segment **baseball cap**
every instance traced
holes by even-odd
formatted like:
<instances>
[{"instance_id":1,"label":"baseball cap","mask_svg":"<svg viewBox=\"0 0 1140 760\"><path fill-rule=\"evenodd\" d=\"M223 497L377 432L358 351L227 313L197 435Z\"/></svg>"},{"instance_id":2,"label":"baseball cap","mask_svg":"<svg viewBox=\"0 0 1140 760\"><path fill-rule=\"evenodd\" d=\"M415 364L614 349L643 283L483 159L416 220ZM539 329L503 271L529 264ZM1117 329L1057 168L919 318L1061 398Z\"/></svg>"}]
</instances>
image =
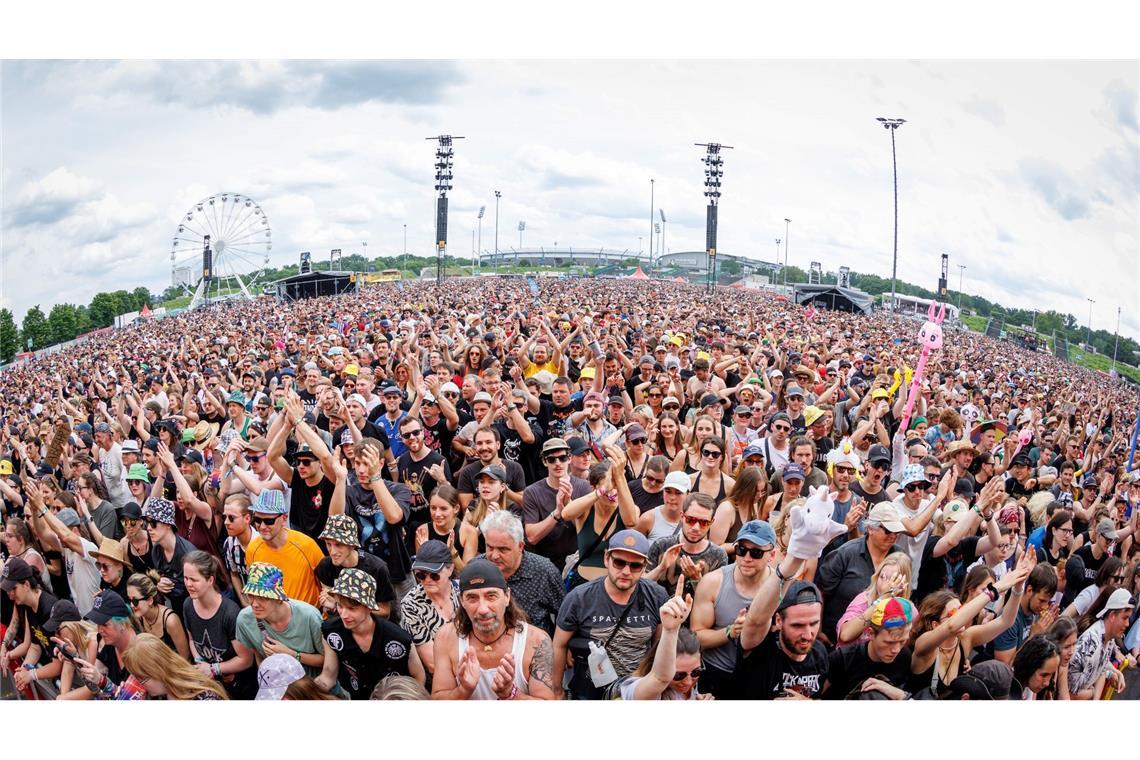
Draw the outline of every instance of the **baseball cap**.
<instances>
[{"instance_id":1,"label":"baseball cap","mask_svg":"<svg viewBox=\"0 0 1140 760\"><path fill-rule=\"evenodd\" d=\"M589 391L584 398L584 403L586 402L595 401L604 404L608 401L607 397L598 391Z\"/></svg>"},{"instance_id":2,"label":"baseball cap","mask_svg":"<svg viewBox=\"0 0 1140 760\"><path fill-rule=\"evenodd\" d=\"M888 449L884 446L880 444L876 444L871 446L866 457L868 462L876 462L885 461L890 464L891 460L891 455Z\"/></svg>"},{"instance_id":3,"label":"baseball cap","mask_svg":"<svg viewBox=\"0 0 1140 760\"><path fill-rule=\"evenodd\" d=\"M689 478L683 471L672 471L666 477L663 488L671 488L679 491L683 493L688 493L691 488L691 483Z\"/></svg>"},{"instance_id":4,"label":"baseball cap","mask_svg":"<svg viewBox=\"0 0 1140 760\"><path fill-rule=\"evenodd\" d=\"M701 397L700 402L699 401L701 407L712 406L718 404L721 398L715 394L709 393Z\"/></svg>"},{"instance_id":5,"label":"baseball cap","mask_svg":"<svg viewBox=\"0 0 1140 760\"><path fill-rule=\"evenodd\" d=\"M803 481L805 478L805 474L802 466L797 463L793 462L785 465L782 469L781 476L783 481L794 480L799 480Z\"/></svg>"},{"instance_id":6,"label":"baseball cap","mask_svg":"<svg viewBox=\"0 0 1140 760\"><path fill-rule=\"evenodd\" d=\"M590 449L589 445L584 439L579 436L573 436L567 440L570 454L576 456L588 452Z\"/></svg>"},{"instance_id":7,"label":"baseball cap","mask_svg":"<svg viewBox=\"0 0 1140 760\"><path fill-rule=\"evenodd\" d=\"M780 600L776 612L781 612L790 607L805 604L822 603L822 596L817 586L813 583L800 580L791 582L784 595Z\"/></svg>"},{"instance_id":8,"label":"baseball cap","mask_svg":"<svg viewBox=\"0 0 1140 760\"><path fill-rule=\"evenodd\" d=\"M58 632L60 626L66 622L81 621L82 617L78 609L74 603L69 600L59 600L52 607L49 619L43 623L42 627L45 632L52 635Z\"/></svg>"},{"instance_id":9,"label":"baseball cap","mask_svg":"<svg viewBox=\"0 0 1140 760\"><path fill-rule=\"evenodd\" d=\"M734 407L734 413L740 415L746 415L750 416L752 412L751 406L742 404Z\"/></svg>"},{"instance_id":10,"label":"baseball cap","mask_svg":"<svg viewBox=\"0 0 1140 760\"><path fill-rule=\"evenodd\" d=\"M876 388L871 392L871 396L872 400L885 399L890 399L890 394L885 389L881 388Z\"/></svg>"},{"instance_id":11,"label":"baseball cap","mask_svg":"<svg viewBox=\"0 0 1140 760\"><path fill-rule=\"evenodd\" d=\"M204 466L205 462L203 455L200 451L193 449L184 449L182 453L176 458L179 461L187 461Z\"/></svg>"},{"instance_id":12,"label":"baseball cap","mask_svg":"<svg viewBox=\"0 0 1140 760\"><path fill-rule=\"evenodd\" d=\"M760 520L752 520L747 522L740 528L736 537L736 541L748 541L759 547L774 547L776 544L776 537L773 529L768 522Z\"/></svg>"},{"instance_id":13,"label":"baseball cap","mask_svg":"<svg viewBox=\"0 0 1140 760\"><path fill-rule=\"evenodd\" d=\"M289 686L307 675L305 669L297 658L282 653L272 655L264 660L259 667L257 677L259 686L255 700L278 700L282 699Z\"/></svg>"},{"instance_id":14,"label":"baseball cap","mask_svg":"<svg viewBox=\"0 0 1140 760\"><path fill-rule=\"evenodd\" d=\"M69 508L64 508L58 512L57 517L64 525L70 528L80 525L81 520L76 510Z\"/></svg>"},{"instance_id":15,"label":"baseball cap","mask_svg":"<svg viewBox=\"0 0 1140 760\"><path fill-rule=\"evenodd\" d=\"M302 457L316 460L317 456L310 446L306 443L303 443L298 446L294 456L296 460Z\"/></svg>"},{"instance_id":16,"label":"baseball cap","mask_svg":"<svg viewBox=\"0 0 1140 760\"><path fill-rule=\"evenodd\" d=\"M914 617L914 607L910 601L901 597L888 597L877 600L871 607L870 624L878 628L887 629L901 628L911 623Z\"/></svg>"},{"instance_id":17,"label":"baseball cap","mask_svg":"<svg viewBox=\"0 0 1140 760\"><path fill-rule=\"evenodd\" d=\"M803 390L798 386L794 384L791 384L786 387L784 394L786 398L796 397L797 396L802 398L804 394Z\"/></svg>"},{"instance_id":18,"label":"baseball cap","mask_svg":"<svg viewBox=\"0 0 1140 760\"><path fill-rule=\"evenodd\" d=\"M742 459L746 460L751 457L759 455L766 458L764 454L764 445L756 441L751 441L744 449L742 453Z\"/></svg>"},{"instance_id":19,"label":"baseball cap","mask_svg":"<svg viewBox=\"0 0 1140 760\"><path fill-rule=\"evenodd\" d=\"M968 695L971 700L991 701L1008 699L1014 675L1013 669L1009 665L997 660L988 660L972 667L969 671L958 676L948 686L951 695Z\"/></svg>"},{"instance_id":20,"label":"baseball cap","mask_svg":"<svg viewBox=\"0 0 1140 760\"><path fill-rule=\"evenodd\" d=\"M1133 606L1133 601L1130 594L1127 589L1119 588L1112 592L1103 609L1097 613L1097 618L1101 619L1107 614L1115 610L1126 609L1131 609Z\"/></svg>"},{"instance_id":21,"label":"baseball cap","mask_svg":"<svg viewBox=\"0 0 1140 760\"><path fill-rule=\"evenodd\" d=\"M35 575L33 568L25 561L18 557L13 557L3 566L3 570L0 573L0 587L5 592L11 591L21 581L31 580Z\"/></svg>"},{"instance_id":22,"label":"baseball cap","mask_svg":"<svg viewBox=\"0 0 1140 760\"><path fill-rule=\"evenodd\" d=\"M92 608L84 617L97 625L106 623L114 618L129 618L131 614L128 606L124 599L114 590L107 589L101 592L95 597Z\"/></svg>"},{"instance_id":23,"label":"baseball cap","mask_svg":"<svg viewBox=\"0 0 1140 760\"><path fill-rule=\"evenodd\" d=\"M541 452L543 456L554 451L569 450L569 446L565 440L561 438L556 437L546 440L543 444Z\"/></svg>"},{"instance_id":24,"label":"baseball cap","mask_svg":"<svg viewBox=\"0 0 1140 760\"><path fill-rule=\"evenodd\" d=\"M1103 537L1110 541L1116 540L1118 536L1115 526L1112 520L1108 518L1102 518L1097 525L1097 531L1098 535Z\"/></svg>"},{"instance_id":25,"label":"baseball cap","mask_svg":"<svg viewBox=\"0 0 1140 760\"><path fill-rule=\"evenodd\" d=\"M885 502L881 502L875 505L868 514L866 519L868 523L875 523L891 533L901 533L905 531L905 527L900 520L898 510L893 504Z\"/></svg>"},{"instance_id":26,"label":"baseball cap","mask_svg":"<svg viewBox=\"0 0 1140 760\"><path fill-rule=\"evenodd\" d=\"M481 477L486 476L494 479L501 483L505 483L507 479L507 475L504 466L497 464L491 464L481 469L476 476L476 480Z\"/></svg>"},{"instance_id":27,"label":"baseball cap","mask_svg":"<svg viewBox=\"0 0 1140 760\"><path fill-rule=\"evenodd\" d=\"M441 541L432 539L421 545L415 556L415 560L412 564L412 571L421 570L429 572L439 572L442 567L453 563L450 549Z\"/></svg>"},{"instance_id":28,"label":"baseball cap","mask_svg":"<svg viewBox=\"0 0 1140 760\"><path fill-rule=\"evenodd\" d=\"M461 594L469 590L478 590L490 588L508 589L507 583L498 567L485 558L478 557L467 564L460 573L459 584L459 590Z\"/></svg>"},{"instance_id":29,"label":"baseball cap","mask_svg":"<svg viewBox=\"0 0 1140 760\"><path fill-rule=\"evenodd\" d=\"M650 544L647 537L639 531L631 529L627 529L618 532L611 537L608 544L608 551L621 550L647 558L650 548Z\"/></svg>"}]
</instances>

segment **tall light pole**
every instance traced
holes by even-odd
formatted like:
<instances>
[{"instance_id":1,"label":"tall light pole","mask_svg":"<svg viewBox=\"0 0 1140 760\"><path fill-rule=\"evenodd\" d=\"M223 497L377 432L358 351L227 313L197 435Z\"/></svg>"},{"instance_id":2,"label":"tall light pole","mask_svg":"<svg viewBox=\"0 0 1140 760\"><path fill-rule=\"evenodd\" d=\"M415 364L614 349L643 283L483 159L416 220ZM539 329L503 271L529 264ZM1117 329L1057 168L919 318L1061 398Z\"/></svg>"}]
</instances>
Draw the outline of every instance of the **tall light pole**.
<instances>
[{"instance_id":1,"label":"tall light pole","mask_svg":"<svg viewBox=\"0 0 1140 760\"><path fill-rule=\"evenodd\" d=\"M897 164L895 142L895 130L907 121L900 118L889 118L877 117L877 121L881 123L885 129L889 129L891 136L893 173L894 185L894 239L893 252L892 275L891 309L893 314L896 308L897 264L898 203L897 180Z\"/></svg>"},{"instance_id":2,"label":"tall light pole","mask_svg":"<svg viewBox=\"0 0 1140 760\"><path fill-rule=\"evenodd\" d=\"M1095 302L1093 299L1089 298L1088 301L1090 305L1089 312L1089 316L1087 325L1086 330L1086 345L1091 345L1091 321L1092 307Z\"/></svg>"},{"instance_id":3,"label":"tall light pole","mask_svg":"<svg viewBox=\"0 0 1140 760\"><path fill-rule=\"evenodd\" d=\"M476 257L476 263L481 266L481 226L486 208L486 205L480 207L477 217L478 221L478 237Z\"/></svg>"},{"instance_id":4,"label":"tall light pole","mask_svg":"<svg viewBox=\"0 0 1140 760\"><path fill-rule=\"evenodd\" d=\"M958 304L959 312L959 318L961 318L961 306L963 287L963 282L964 272L966 268L966 265L957 264L959 265L955 265L960 269L960 283Z\"/></svg>"},{"instance_id":5,"label":"tall light pole","mask_svg":"<svg viewBox=\"0 0 1140 760\"><path fill-rule=\"evenodd\" d=\"M658 209L661 221L661 234L659 250L659 258L666 253L665 242L665 230L666 220L665 215L662 209Z\"/></svg>"},{"instance_id":6,"label":"tall light pole","mask_svg":"<svg viewBox=\"0 0 1140 760\"><path fill-rule=\"evenodd\" d=\"M497 263L499 253L498 238L499 216L499 203L501 196L501 192L497 190L494 191L495 199L495 254L494 259Z\"/></svg>"},{"instance_id":7,"label":"tall light pole","mask_svg":"<svg viewBox=\"0 0 1140 760\"><path fill-rule=\"evenodd\" d=\"M706 154L702 161L706 166L705 173L704 194L708 199L706 218L707 289L710 293L715 292L716 282L717 225L721 180L723 173L723 159L720 154L721 149L732 149L732 147L716 143L695 144L706 149Z\"/></svg>"},{"instance_id":8,"label":"tall light pole","mask_svg":"<svg viewBox=\"0 0 1140 760\"><path fill-rule=\"evenodd\" d=\"M1115 333L1114 349L1113 358L1112 371L1115 372L1119 340L1119 329L1121 314L1121 307L1118 305L1118 318Z\"/></svg>"},{"instance_id":9,"label":"tall light pole","mask_svg":"<svg viewBox=\"0 0 1140 760\"><path fill-rule=\"evenodd\" d=\"M519 246L520 252L523 247L523 233L525 230L526 225L525 221L519 221L518 225L519 239Z\"/></svg>"},{"instance_id":10,"label":"tall light pole","mask_svg":"<svg viewBox=\"0 0 1140 760\"><path fill-rule=\"evenodd\" d=\"M783 240L779 238L775 238L776 248L776 253L777 251L776 262L777 266L781 266L780 261L781 263L780 254L780 247ZM783 267L781 267L782 271Z\"/></svg>"},{"instance_id":11,"label":"tall light pole","mask_svg":"<svg viewBox=\"0 0 1140 760\"><path fill-rule=\"evenodd\" d=\"M654 226L654 210L655 206L654 197L654 192L655 180L652 178L650 179L651 193L650 211L649 218L650 230L649 242L650 240L649 263L650 270L652 269L653 259Z\"/></svg>"},{"instance_id":12,"label":"tall light pole","mask_svg":"<svg viewBox=\"0 0 1140 760\"><path fill-rule=\"evenodd\" d=\"M453 140L464 139L462 136L440 135L424 139L438 141L438 147L435 153L435 189L438 193L436 213L437 278L437 286L442 285L447 236L448 201L447 192L452 188Z\"/></svg>"},{"instance_id":13,"label":"tall light pole","mask_svg":"<svg viewBox=\"0 0 1140 760\"><path fill-rule=\"evenodd\" d=\"M790 218L785 218L786 227L784 241L784 255L785 265L783 275L784 273L784 287L787 288L787 278L788 256L788 250L787 252L788 245L787 240L790 239L789 234L790 222Z\"/></svg>"}]
</instances>

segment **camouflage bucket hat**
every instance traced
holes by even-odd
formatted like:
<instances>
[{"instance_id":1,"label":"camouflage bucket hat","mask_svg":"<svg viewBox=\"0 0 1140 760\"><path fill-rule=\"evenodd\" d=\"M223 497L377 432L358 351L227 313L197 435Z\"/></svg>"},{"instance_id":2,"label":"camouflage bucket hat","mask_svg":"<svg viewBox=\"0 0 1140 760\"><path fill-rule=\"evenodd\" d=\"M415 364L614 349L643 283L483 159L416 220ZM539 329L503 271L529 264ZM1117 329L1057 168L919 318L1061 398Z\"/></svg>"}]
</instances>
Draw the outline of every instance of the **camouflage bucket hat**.
<instances>
[{"instance_id":1,"label":"camouflage bucket hat","mask_svg":"<svg viewBox=\"0 0 1140 760\"><path fill-rule=\"evenodd\" d=\"M332 594L354 601L372 610L377 609L376 599L376 581L370 574L355 568L342 569L333 586Z\"/></svg>"},{"instance_id":2,"label":"camouflage bucket hat","mask_svg":"<svg viewBox=\"0 0 1140 760\"><path fill-rule=\"evenodd\" d=\"M246 595L281 601L287 601L288 597L283 588L283 573L279 568L271 564L262 562L255 562L249 568L248 579L243 589Z\"/></svg>"},{"instance_id":3,"label":"camouflage bucket hat","mask_svg":"<svg viewBox=\"0 0 1140 760\"><path fill-rule=\"evenodd\" d=\"M354 519L346 515L341 514L329 516L324 528L319 536L320 539L332 540L354 548L359 548L358 528Z\"/></svg>"}]
</instances>

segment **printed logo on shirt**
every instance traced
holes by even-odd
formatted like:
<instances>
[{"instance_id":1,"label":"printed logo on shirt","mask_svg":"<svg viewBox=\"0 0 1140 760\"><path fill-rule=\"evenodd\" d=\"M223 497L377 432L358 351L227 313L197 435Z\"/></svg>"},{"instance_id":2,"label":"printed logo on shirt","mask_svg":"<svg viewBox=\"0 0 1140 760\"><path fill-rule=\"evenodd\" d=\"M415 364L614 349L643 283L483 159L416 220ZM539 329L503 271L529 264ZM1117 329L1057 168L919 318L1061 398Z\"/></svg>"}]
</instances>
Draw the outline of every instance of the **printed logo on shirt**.
<instances>
[{"instance_id":1,"label":"printed logo on shirt","mask_svg":"<svg viewBox=\"0 0 1140 760\"><path fill-rule=\"evenodd\" d=\"M385 646L385 652L388 657L395 660L403 658L407 653L406 647L400 641L390 641Z\"/></svg>"},{"instance_id":2,"label":"printed logo on shirt","mask_svg":"<svg viewBox=\"0 0 1140 760\"><path fill-rule=\"evenodd\" d=\"M329 644L334 650L339 651L343 650L344 643L341 637L338 633L333 632L326 637Z\"/></svg>"}]
</instances>

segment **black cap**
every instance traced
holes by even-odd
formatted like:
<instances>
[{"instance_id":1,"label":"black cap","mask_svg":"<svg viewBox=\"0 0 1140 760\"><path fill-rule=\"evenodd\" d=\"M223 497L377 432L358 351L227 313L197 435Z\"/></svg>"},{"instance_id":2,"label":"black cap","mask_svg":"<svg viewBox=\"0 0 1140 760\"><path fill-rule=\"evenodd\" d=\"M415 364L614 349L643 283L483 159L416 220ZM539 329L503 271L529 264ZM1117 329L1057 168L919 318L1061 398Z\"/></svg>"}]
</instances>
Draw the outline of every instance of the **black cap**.
<instances>
[{"instance_id":1,"label":"black cap","mask_svg":"<svg viewBox=\"0 0 1140 760\"><path fill-rule=\"evenodd\" d=\"M499 588L504 590L508 588L506 581L498 567L488 560L480 557L473 560L464 567L459 577L459 589L460 593L470 590L479 590L487 588Z\"/></svg>"},{"instance_id":2,"label":"black cap","mask_svg":"<svg viewBox=\"0 0 1140 760\"><path fill-rule=\"evenodd\" d=\"M866 461L871 462L884 460L890 462L892 459L890 452L886 447L880 444L876 444L871 446L866 457Z\"/></svg>"},{"instance_id":3,"label":"black cap","mask_svg":"<svg viewBox=\"0 0 1140 760\"><path fill-rule=\"evenodd\" d=\"M432 572L438 572L446 565L451 565L453 561L450 550L447 545L438 540L432 539L424 543L417 552L412 567L412 571L421 570Z\"/></svg>"},{"instance_id":4,"label":"black cap","mask_svg":"<svg viewBox=\"0 0 1140 760\"><path fill-rule=\"evenodd\" d=\"M956 480L953 493L956 495L961 495L966 497L970 500L974 499L975 493L973 480L967 477L963 477Z\"/></svg>"},{"instance_id":5,"label":"black cap","mask_svg":"<svg viewBox=\"0 0 1140 760\"><path fill-rule=\"evenodd\" d=\"M575 436L567 440L568 447L571 455L580 455L589 451L589 445L583 438Z\"/></svg>"},{"instance_id":6,"label":"black cap","mask_svg":"<svg viewBox=\"0 0 1140 760\"><path fill-rule=\"evenodd\" d=\"M130 616L130 610L123 598L115 591L108 589L101 592L95 598L92 609L85 615L86 619L97 624L104 624L114 618L126 618Z\"/></svg>"},{"instance_id":7,"label":"black cap","mask_svg":"<svg viewBox=\"0 0 1140 760\"><path fill-rule=\"evenodd\" d=\"M32 567L22 559L17 557L12 557L4 566L2 572L0 572L0 587L5 592L11 591L19 582L31 580L35 577L35 573Z\"/></svg>"},{"instance_id":8,"label":"black cap","mask_svg":"<svg viewBox=\"0 0 1140 760\"><path fill-rule=\"evenodd\" d=\"M75 604L68 600L59 600L53 606L48 620L43 623L43 630L49 634L55 634L63 622L80 621L82 618Z\"/></svg>"},{"instance_id":9,"label":"black cap","mask_svg":"<svg viewBox=\"0 0 1140 760\"><path fill-rule=\"evenodd\" d=\"M822 603L822 597L820 591L813 583L805 581L793 581L788 587L783 597L779 603L776 611L781 612L789 607L803 604Z\"/></svg>"},{"instance_id":10,"label":"black cap","mask_svg":"<svg viewBox=\"0 0 1140 760\"><path fill-rule=\"evenodd\" d=\"M136 519L137 520L142 519L141 507L135 501L129 501L120 509L120 518Z\"/></svg>"},{"instance_id":11,"label":"black cap","mask_svg":"<svg viewBox=\"0 0 1140 760\"><path fill-rule=\"evenodd\" d=\"M183 450L183 452L176 458L180 461L184 460L199 464L204 467L205 463L202 453L196 449L188 448Z\"/></svg>"}]
</instances>

